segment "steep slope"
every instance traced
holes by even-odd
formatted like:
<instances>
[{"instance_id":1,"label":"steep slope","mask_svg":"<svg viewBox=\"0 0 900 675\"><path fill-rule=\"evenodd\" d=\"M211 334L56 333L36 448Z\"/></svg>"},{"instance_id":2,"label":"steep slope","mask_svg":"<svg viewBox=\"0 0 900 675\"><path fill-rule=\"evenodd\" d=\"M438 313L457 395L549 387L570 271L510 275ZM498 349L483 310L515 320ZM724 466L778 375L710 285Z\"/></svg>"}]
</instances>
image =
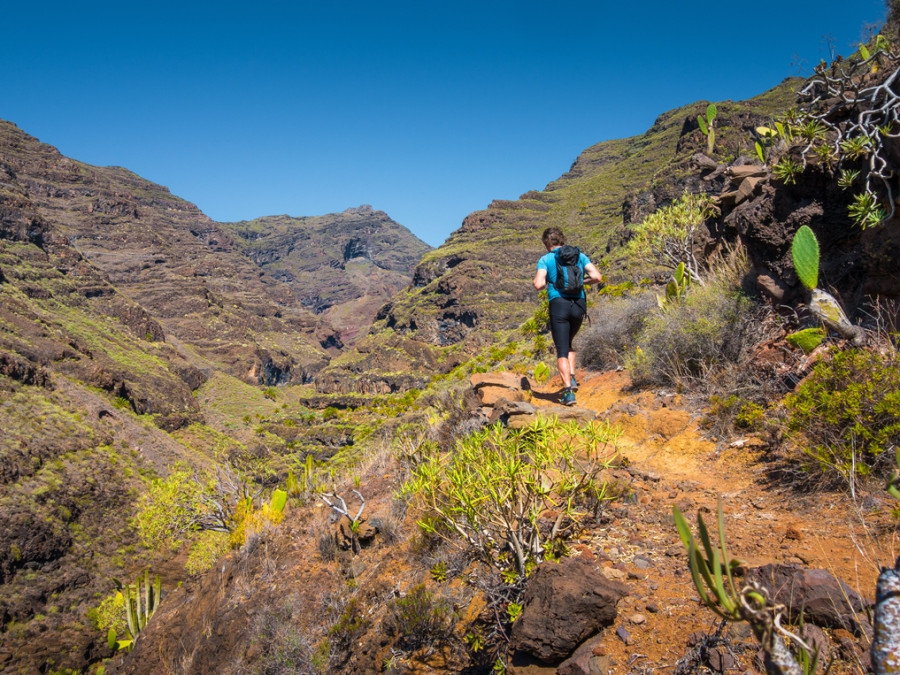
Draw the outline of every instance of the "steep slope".
<instances>
[{"instance_id":1,"label":"steep slope","mask_svg":"<svg viewBox=\"0 0 900 675\"><path fill-rule=\"evenodd\" d=\"M569 239L601 265L605 274L614 281L639 280L648 270L629 266L617 249L627 238L626 226L681 195L686 190L721 191L726 178L721 173L708 182L702 179L692 157L707 145L695 118L707 106L704 101L662 114L644 135L600 143L582 152L568 172L542 190L525 193L518 201L495 201L485 210L470 214L442 246L426 254L416 269L411 290L399 293L380 311L371 334L357 345L357 350L322 372L316 383L320 391L396 390L398 378L383 379L380 388L372 383L383 366L384 352L391 351L407 362L407 372L421 382L438 361L447 370L460 361L460 354L495 341L497 332L513 330L533 314L538 304L530 283L536 260L542 252L539 234L551 225L562 227ZM719 103L717 154L726 161L751 152L754 129L794 103L797 80L788 80L772 90L749 101Z\"/></svg>"},{"instance_id":2,"label":"steep slope","mask_svg":"<svg viewBox=\"0 0 900 675\"><path fill-rule=\"evenodd\" d=\"M53 238L63 240L102 273L111 285L156 318L164 333L172 335L211 363L248 381L269 384L307 380L329 360L325 348L339 346L339 339L326 323L294 305L291 289L262 272L245 258L231 236L192 205L170 194L167 190L120 168L95 168L67 158L6 122L0 123L0 161L6 173L5 184L26 197L29 209L51 229Z\"/></svg>"},{"instance_id":3,"label":"steep slope","mask_svg":"<svg viewBox=\"0 0 900 675\"><path fill-rule=\"evenodd\" d=\"M170 586L183 577L183 560L141 546L132 522L151 481L182 465L213 476L218 466L239 464L260 483L306 453L327 456L353 441L353 430L337 421L329 427L312 412L286 408L303 386L274 388L270 385L308 382L340 347L340 338L327 322L301 307L289 285L279 282L246 257L239 241L191 205L124 169L92 167L67 158L8 123L0 121L0 429L0 644L0 672L81 671L110 653L90 614L113 588L114 579L130 580L146 566L162 574Z\"/></svg>"},{"instance_id":4,"label":"steep slope","mask_svg":"<svg viewBox=\"0 0 900 675\"><path fill-rule=\"evenodd\" d=\"M477 564L453 547L418 536L415 513L404 513L391 502L406 474L397 463L385 459L360 475L357 489L366 496L368 523L378 523L382 530L356 554L327 546L341 527L312 505L293 505L282 525L262 532L255 545L230 556L204 577L190 579L167 598L130 655L111 661L109 672L139 674L173 671L205 673L288 672L488 673L494 663L488 649L476 650L471 637L502 621L506 605L490 605L490 591L478 581ZM628 498L608 502L571 543L571 556L610 579L624 584L628 595L619 602L614 622L589 639L581 666L562 669L515 654L506 662L510 673L574 673L724 672L712 665L717 654L696 647L701 638L730 658L736 672L764 672L757 660L757 643L739 621L722 634L716 632L716 617L696 599L683 548L671 519L674 505L689 515L715 513L717 497L724 494L728 548L748 569L768 564L798 565L830 573L850 584L846 592L872 600L878 564L892 561L888 509L863 513L844 496L834 496L823 509L821 495L800 497L769 482L756 438L719 450L700 434L693 412L683 408L677 396L633 391L626 373L608 372L587 374L578 395L585 407L622 426L619 448L627 459L626 467L605 471L602 477ZM844 630L819 631L824 655L834 656L833 673L852 673L865 657L866 639ZM531 392L531 401L540 408L554 400L559 381ZM569 608L561 606L545 626L547 634L557 636ZM450 624L441 634L437 628L443 620Z\"/></svg>"},{"instance_id":5,"label":"steep slope","mask_svg":"<svg viewBox=\"0 0 900 675\"><path fill-rule=\"evenodd\" d=\"M221 225L237 239L245 253L268 275L289 287L297 304L323 317L339 330L341 339L346 344L350 344L367 331L379 307L392 296L409 285L415 266L430 247L384 213L364 205L340 213L309 217L272 216Z\"/></svg>"},{"instance_id":6,"label":"steep slope","mask_svg":"<svg viewBox=\"0 0 900 675\"><path fill-rule=\"evenodd\" d=\"M192 392L206 377L163 340L163 327L142 308L116 290L41 214L8 163L0 164L0 429L0 577L1 668L17 672L52 667L81 669L101 656L98 636L85 611L109 590L110 580L154 559L137 547L129 520L134 514L135 497L143 488L142 476L158 475L180 460L199 467L210 460L173 440L166 432L198 421L202 415ZM53 633L54 640L41 640L40 634Z\"/></svg>"}]
</instances>

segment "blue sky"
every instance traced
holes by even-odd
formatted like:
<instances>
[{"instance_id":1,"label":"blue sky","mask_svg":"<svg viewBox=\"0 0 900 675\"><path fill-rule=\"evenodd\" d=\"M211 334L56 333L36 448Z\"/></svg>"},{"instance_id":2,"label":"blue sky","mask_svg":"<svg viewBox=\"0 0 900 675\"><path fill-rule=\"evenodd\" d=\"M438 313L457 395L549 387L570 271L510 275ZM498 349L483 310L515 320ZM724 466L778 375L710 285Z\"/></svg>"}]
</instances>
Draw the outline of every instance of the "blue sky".
<instances>
[{"instance_id":1,"label":"blue sky","mask_svg":"<svg viewBox=\"0 0 900 675\"><path fill-rule=\"evenodd\" d=\"M469 212L484 208L494 199L514 199L561 176L582 150L599 141L642 134L663 111L699 100L741 100L761 93L791 75L807 75L820 59L853 52L867 24L880 23L885 16L884 0L808 0L746 3L714 2L498 1L266 2L249 3L159 0L150 2L6 2L0 11L4 27L0 48L0 116L73 158L92 164L123 166L189 200L217 221L233 221L275 214L316 215L367 204L384 211L432 245L440 245Z\"/></svg>"}]
</instances>

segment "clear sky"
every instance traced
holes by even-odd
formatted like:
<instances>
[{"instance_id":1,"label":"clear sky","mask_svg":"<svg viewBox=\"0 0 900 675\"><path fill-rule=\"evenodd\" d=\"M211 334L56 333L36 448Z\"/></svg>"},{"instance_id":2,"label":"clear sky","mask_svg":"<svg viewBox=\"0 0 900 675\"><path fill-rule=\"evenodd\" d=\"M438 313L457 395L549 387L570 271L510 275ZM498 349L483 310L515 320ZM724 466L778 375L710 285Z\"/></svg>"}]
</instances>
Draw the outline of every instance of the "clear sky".
<instances>
[{"instance_id":1,"label":"clear sky","mask_svg":"<svg viewBox=\"0 0 900 675\"><path fill-rule=\"evenodd\" d=\"M189 200L215 220L232 221L277 214L319 215L365 204L384 211L433 246L441 244L469 212L485 208L494 199L514 199L561 176L583 149L600 141L642 134L663 111L699 100L741 100L761 93L791 75L808 75L820 59L853 52L867 25L881 22L885 14L884 0L802 0L719 2L470 0L241 2L194 0L79 2L7 0L0 5L0 116L73 158L92 164L123 166Z\"/></svg>"}]
</instances>

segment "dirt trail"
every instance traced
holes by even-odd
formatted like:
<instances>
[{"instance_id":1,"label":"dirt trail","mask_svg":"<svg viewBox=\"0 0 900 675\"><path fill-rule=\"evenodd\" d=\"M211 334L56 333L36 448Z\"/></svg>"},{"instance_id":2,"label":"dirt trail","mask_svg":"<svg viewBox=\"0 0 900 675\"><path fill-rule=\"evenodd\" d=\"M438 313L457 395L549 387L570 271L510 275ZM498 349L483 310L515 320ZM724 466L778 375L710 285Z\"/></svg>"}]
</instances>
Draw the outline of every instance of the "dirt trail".
<instances>
[{"instance_id":1,"label":"dirt trail","mask_svg":"<svg viewBox=\"0 0 900 675\"><path fill-rule=\"evenodd\" d=\"M582 555L596 558L608 576L627 583L632 594L622 602L615 626L604 631L602 643L597 649L612 673L673 673L688 649L687 638L696 631L715 632L716 616L698 602L686 565L686 554L672 522L672 506L677 505L693 524L699 509L707 523L714 526L718 497L722 497L730 555L752 567L769 563L790 563L828 570L871 602L879 566L893 564L896 554L890 499L880 495L868 496L857 504L843 495L830 493L805 495L767 480L770 461L760 439L736 439L722 448L702 437L697 421L674 394L628 391L629 379L625 372L588 373L578 393L578 405L590 409L622 427L621 448L629 467L617 472L634 491L627 498L613 503L610 521L587 531L575 548ZM842 661L834 672L864 672L854 664L868 646L845 631L828 631L834 655L839 651ZM753 641L745 627L733 626L730 639L738 659L733 672L754 672ZM551 672L531 667L516 672ZM543 393L553 392L552 380Z\"/></svg>"}]
</instances>

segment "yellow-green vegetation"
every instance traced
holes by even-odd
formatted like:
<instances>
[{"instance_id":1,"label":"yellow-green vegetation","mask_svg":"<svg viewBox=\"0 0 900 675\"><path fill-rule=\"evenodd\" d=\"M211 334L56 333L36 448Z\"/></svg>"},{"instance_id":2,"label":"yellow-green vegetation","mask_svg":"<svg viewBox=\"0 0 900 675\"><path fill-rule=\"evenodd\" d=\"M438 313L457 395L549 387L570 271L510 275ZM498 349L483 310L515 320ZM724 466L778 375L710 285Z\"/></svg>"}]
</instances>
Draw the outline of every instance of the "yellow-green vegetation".
<instances>
[{"instance_id":1,"label":"yellow-green vegetation","mask_svg":"<svg viewBox=\"0 0 900 675\"><path fill-rule=\"evenodd\" d=\"M577 530L580 516L587 510L599 508L607 493L601 474L617 457L616 443L619 432L605 423L592 422L582 426L575 422L564 423L552 418L541 419L519 430L508 429L499 424L484 428L457 441L454 448L443 450L434 443L423 439L413 451L405 453L404 460L413 464L411 477L402 487L400 494L421 511L419 526L427 533L470 548L476 556L500 572L512 572L513 578L527 576L533 565L556 552L561 544ZM543 521L541 517L550 508L557 514L551 521Z\"/></svg>"},{"instance_id":2,"label":"yellow-green vegetation","mask_svg":"<svg viewBox=\"0 0 900 675\"><path fill-rule=\"evenodd\" d=\"M268 502L260 502L261 489L257 489L245 478L235 472L218 470L216 477L199 475L187 467L181 466L175 468L166 478L152 480L146 493L140 497L135 524L142 543L150 549L175 551L188 541L191 545L186 568L189 573L207 570L228 547L239 548L245 544L251 534L258 532L270 524L277 525L282 521L288 494L285 490L276 489Z\"/></svg>"},{"instance_id":3,"label":"yellow-green vegetation","mask_svg":"<svg viewBox=\"0 0 900 675\"><path fill-rule=\"evenodd\" d=\"M186 536L196 527L198 518L205 512L206 499L212 493L212 480L201 482L195 479L194 471L184 465L171 470L169 477L156 479L150 482L146 492L139 500L135 524L142 543L150 549L177 550L184 542Z\"/></svg>"},{"instance_id":4,"label":"yellow-green vegetation","mask_svg":"<svg viewBox=\"0 0 900 675\"><path fill-rule=\"evenodd\" d=\"M171 437L187 448L192 449L210 458L220 462L226 462L232 456L246 451L245 445L226 434L199 423L194 423L184 428L171 432Z\"/></svg>"},{"instance_id":5,"label":"yellow-green vegetation","mask_svg":"<svg viewBox=\"0 0 900 675\"><path fill-rule=\"evenodd\" d=\"M713 277L705 286L692 286L681 300L668 303L646 318L637 339L637 346L629 361L629 367L635 382L686 383L695 378L701 378L728 363L737 363L748 346L753 343L753 303L740 293L730 275Z\"/></svg>"},{"instance_id":6,"label":"yellow-green vegetation","mask_svg":"<svg viewBox=\"0 0 900 675\"><path fill-rule=\"evenodd\" d=\"M217 371L197 390L197 398L206 409L221 417L223 425L230 424L237 426L247 416L254 417L258 415L267 417L275 413L279 405L276 401L266 397L264 389L246 383L233 376Z\"/></svg>"},{"instance_id":7,"label":"yellow-green vegetation","mask_svg":"<svg viewBox=\"0 0 900 675\"><path fill-rule=\"evenodd\" d=\"M185 564L185 571L189 574L199 574L213 567L218 559L231 549L231 533L209 530L198 533L191 545Z\"/></svg>"},{"instance_id":8,"label":"yellow-green vegetation","mask_svg":"<svg viewBox=\"0 0 900 675\"><path fill-rule=\"evenodd\" d=\"M121 590L116 590L104 598L97 607L88 611L88 615L98 630L104 634L108 634L112 630L116 636L123 634L127 631L126 608L125 598Z\"/></svg>"},{"instance_id":9,"label":"yellow-green vegetation","mask_svg":"<svg viewBox=\"0 0 900 675\"><path fill-rule=\"evenodd\" d=\"M699 228L717 212L713 199L709 195L686 193L670 205L659 209L645 219L633 229L634 235L626 247L626 252L643 262L653 265L664 265L672 270L680 264L684 265L691 281L703 282L703 269L695 254L695 237Z\"/></svg>"},{"instance_id":10,"label":"yellow-green vegetation","mask_svg":"<svg viewBox=\"0 0 900 675\"><path fill-rule=\"evenodd\" d=\"M53 323L59 324L66 333L75 337L93 352L105 355L126 371L138 376L153 374L172 376L166 362L155 353L146 342L140 342L124 334L121 325L104 315L89 315L85 312L73 310L70 306L53 301L46 301L43 306L52 318Z\"/></svg>"},{"instance_id":11,"label":"yellow-green vegetation","mask_svg":"<svg viewBox=\"0 0 900 675\"><path fill-rule=\"evenodd\" d=\"M143 578L139 577L133 584L128 584L120 588L120 593L123 597L122 608L125 616L127 637L118 640L118 630L111 625L108 629L107 637L110 648L115 648L131 650L135 641L157 609L161 600L161 581L158 574L151 585L149 570L145 570Z\"/></svg>"},{"instance_id":12,"label":"yellow-green vegetation","mask_svg":"<svg viewBox=\"0 0 900 675\"><path fill-rule=\"evenodd\" d=\"M851 481L855 475L865 476L875 471L883 476L890 470L893 457L888 449L900 446L900 370L895 351L885 355L869 350L849 349L832 352L830 359L818 362L812 372L796 390L785 398L784 405L788 413L787 426L794 441L825 475L836 475Z\"/></svg>"},{"instance_id":13,"label":"yellow-green vegetation","mask_svg":"<svg viewBox=\"0 0 900 675\"><path fill-rule=\"evenodd\" d=\"M814 327L800 330L785 336L785 340L793 346L801 349L808 354L821 344L826 337L826 333L824 329L820 327Z\"/></svg>"}]
</instances>

